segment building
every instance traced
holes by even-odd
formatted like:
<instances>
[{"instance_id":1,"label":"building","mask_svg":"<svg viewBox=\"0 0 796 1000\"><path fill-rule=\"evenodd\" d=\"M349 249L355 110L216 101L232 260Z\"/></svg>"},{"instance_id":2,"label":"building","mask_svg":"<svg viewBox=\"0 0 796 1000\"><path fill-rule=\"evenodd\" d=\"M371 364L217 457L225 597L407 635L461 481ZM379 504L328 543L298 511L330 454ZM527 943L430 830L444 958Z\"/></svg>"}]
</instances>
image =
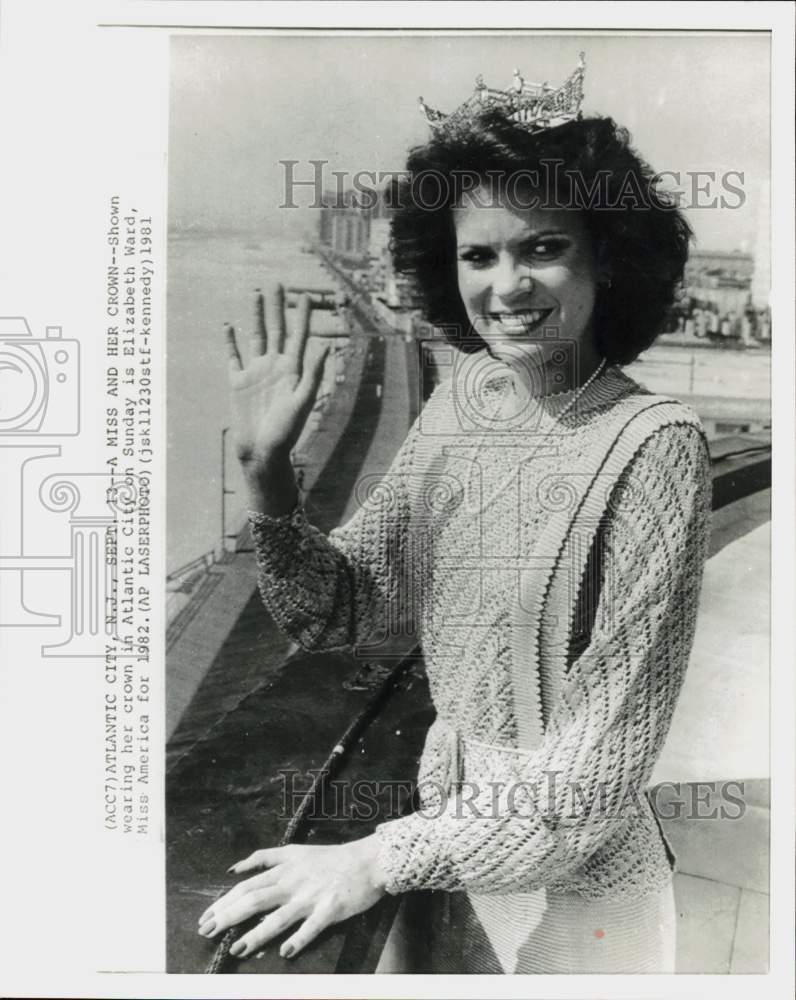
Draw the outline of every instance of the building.
<instances>
[{"instance_id":1,"label":"building","mask_svg":"<svg viewBox=\"0 0 796 1000\"><path fill-rule=\"evenodd\" d=\"M692 307L711 308L722 315L741 314L747 309L750 303L752 280L755 265L754 256L739 251L729 252L692 252L686 266L684 285L684 294L691 302Z\"/></svg>"},{"instance_id":2,"label":"building","mask_svg":"<svg viewBox=\"0 0 796 1000\"><path fill-rule=\"evenodd\" d=\"M390 224L388 218L379 218L370 220L370 228L368 252L371 284L374 289L384 290L387 286L389 277L392 272L392 263L389 249L390 231Z\"/></svg>"},{"instance_id":3,"label":"building","mask_svg":"<svg viewBox=\"0 0 796 1000\"><path fill-rule=\"evenodd\" d=\"M319 242L332 250L347 263L363 265L368 256L370 221L369 215L356 205L355 192L346 190L341 199L335 192L327 192L324 198L324 205L320 208L319 231Z\"/></svg>"},{"instance_id":4,"label":"building","mask_svg":"<svg viewBox=\"0 0 796 1000\"><path fill-rule=\"evenodd\" d=\"M394 271L389 247L390 237L390 223L387 189L379 191L376 203L368 207L361 207L362 196L350 189L339 195L330 191L325 195L319 223L319 242L334 252L357 278L358 284L371 295L374 301L386 307L384 318L397 329L403 329L406 317L398 314L418 309L417 297L411 282Z\"/></svg>"},{"instance_id":5,"label":"building","mask_svg":"<svg viewBox=\"0 0 796 1000\"><path fill-rule=\"evenodd\" d=\"M762 184L758 205L757 222L754 250L754 269L751 286L752 303L756 309L765 309L769 306L770 288L770 183L767 181Z\"/></svg>"}]
</instances>

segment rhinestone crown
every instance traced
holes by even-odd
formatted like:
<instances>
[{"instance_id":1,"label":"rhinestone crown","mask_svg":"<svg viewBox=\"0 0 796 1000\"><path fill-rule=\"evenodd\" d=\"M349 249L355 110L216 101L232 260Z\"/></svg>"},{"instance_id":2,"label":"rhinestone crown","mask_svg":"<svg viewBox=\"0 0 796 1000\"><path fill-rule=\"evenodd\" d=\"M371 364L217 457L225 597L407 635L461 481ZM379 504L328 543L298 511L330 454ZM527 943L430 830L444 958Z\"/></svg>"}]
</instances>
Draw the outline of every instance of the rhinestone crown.
<instances>
[{"instance_id":1,"label":"rhinestone crown","mask_svg":"<svg viewBox=\"0 0 796 1000\"><path fill-rule=\"evenodd\" d=\"M519 127L533 134L556 126L580 117L580 108L583 98L583 86L585 71L585 53L581 52L577 66L570 76L556 90L546 82L539 84L524 80L519 69L515 69L512 84L506 91L487 87L479 74L474 92L462 105L447 115L426 105L422 97L419 98L420 109L429 125L436 130L455 131L460 128L465 128L482 111L494 108L500 110Z\"/></svg>"}]
</instances>

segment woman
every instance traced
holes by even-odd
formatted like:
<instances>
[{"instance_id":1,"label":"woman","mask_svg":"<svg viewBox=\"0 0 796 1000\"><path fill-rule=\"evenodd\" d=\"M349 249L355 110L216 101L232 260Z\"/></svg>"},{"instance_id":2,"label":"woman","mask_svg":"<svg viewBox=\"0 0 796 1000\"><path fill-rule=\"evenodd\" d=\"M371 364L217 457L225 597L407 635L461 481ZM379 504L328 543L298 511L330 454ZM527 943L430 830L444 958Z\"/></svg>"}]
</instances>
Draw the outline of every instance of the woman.
<instances>
[{"instance_id":1,"label":"woman","mask_svg":"<svg viewBox=\"0 0 796 1000\"><path fill-rule=\"evenodd\" d=\"M666 734L691 648L708 531L710 480L706 441L697 417L681 403L648 393L619 370L654 341L684 268L690 231L611 119L590 118L530 132L495 110L457 119L409 157L408 178L394 188L393 249L395 267L415 280L428 316L459 349L451 376L435 390L382 483L348 524L325 537L305 521L288 459L315 397L324 358L305 356L310 305L303 299L295 332L286 338L281 292L272 293L253 357L244 367L231 334L230 367L240 458L247 478L262 597L280 627L307 649L332 649L371 641L397 609L414 608L437 717L426 739L419 777L420 809L349 845L264 849L232 867L246 878L201 916L199 932L211 936L258 912L266 916L230 949L242 958L290 930L279 951L289 958L327 926L368 908L385 893L426 890L427 948L421 972L674 972L674 912L670 855L643 791ZM406 969L400 955L417 928L411 894L405 897L381 966L382 972Z\"/></svg>"}]
</instances>

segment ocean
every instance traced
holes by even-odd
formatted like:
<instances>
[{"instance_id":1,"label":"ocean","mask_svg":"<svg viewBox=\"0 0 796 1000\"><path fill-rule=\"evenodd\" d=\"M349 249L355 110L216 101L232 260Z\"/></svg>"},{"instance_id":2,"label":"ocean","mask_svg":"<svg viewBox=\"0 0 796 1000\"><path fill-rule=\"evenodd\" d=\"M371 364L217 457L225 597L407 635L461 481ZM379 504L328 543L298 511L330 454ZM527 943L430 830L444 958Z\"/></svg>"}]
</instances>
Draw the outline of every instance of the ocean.
<instances>
[{"instance_id":1,"label":"ocean","mask_svg":"<svg viewBox=\"0 0 796 1000\"><path fill-rule=\"evenodd\" d=\"M171 573L191 560L221 547L222 430L230 424L225 347L223 336L224 324L230 322L243 337L238 339L244 351L254 324L255 289L275 279L286 285L333 288L333 283L313 254L303 253L295 242L259 240L233 235L184 235L169 234L167 316L167 571ZM226 449L226 487L237 492L227 497L226 531L236 531L244 517L244 498L236 459L228 441ZM313 330L328 327L330 313L315 313L312 320Z\"/></svg>"}]
</instances>

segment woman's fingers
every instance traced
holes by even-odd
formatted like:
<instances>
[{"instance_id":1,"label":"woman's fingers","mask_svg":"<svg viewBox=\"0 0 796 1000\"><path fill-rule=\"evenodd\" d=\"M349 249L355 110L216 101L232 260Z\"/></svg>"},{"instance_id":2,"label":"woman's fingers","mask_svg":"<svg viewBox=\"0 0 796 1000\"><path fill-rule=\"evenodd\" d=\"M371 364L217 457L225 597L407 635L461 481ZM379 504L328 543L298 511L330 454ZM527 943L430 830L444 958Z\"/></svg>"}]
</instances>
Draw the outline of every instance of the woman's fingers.
<instances>
[{"instance_id":1,"label":"woman's fingers","mask_svg":"<svg viewBox=\"0 0 796 1000\"><path fill-rule=\"evenodd\" d=\"M215 907L207 921L199 926L199 934L204 936L211 937L259 913L276 908L285 902L285 894L276 886L269 886L248 892L220 907Z\"/></svg>"},{"instance_id":2,"label":"woman's fingers","mask_svg":"<svg viewBox=\"0 0 796 1000\"><path fill-rule=\"evenodd\" d=\"M289 370L300 376L302 375L303 360L306 344L309 334L312 305L310 297L307 293L302 293L298 298L297 303L295 328L288 334L284 353L289 362Z\"/></svg>"},{"instance_id":3,"label":"woman's fingers","mask_svg":"<svg viewBox=\"0 0 796 1000\"><path fill-rule=\"evenodd\" d=\"M255 322L254 331L252 335L252 350L254 356L259 356L265 354L267 350L267 331L265 319L265 301L263 295L258 288L255 303Z\"/></svg>"},{"instance_id":4,"label":"woman's fingers","mask_svg":"<svg viewBox=\"0 0 796 1000\"><path fill-rule=\"evenodd\" d=\"M228 367L231 375L239 373L243 368L242 362L236 341L234 329L230 324L225 327L225 337L228 355Z\"/></svg>"},{"instance_id":5,"label":"woman's fingers","mask_svg":"<svg viewBox=\"0 0 796 1000\"><path fill-rule=\"evenodd\" d=\"M250 892L259 890L277 884L282 874L281 868L277 866L265 872L251 877L239 883L208 907L199 918L198 922L200 926L206 923L231 902Z\"/></svg>"},{"instance_id":6,"label":"woman's fingers","mask_svg":"<svg viewBox=\"0 0 796 1000\"><path fill-rule=\"evenodd\" d=\"M254 852L246 858L231 865L228 872L240 875L248 871L264 868L272 868L285 860L288 848L282 847L261 849Z\"/></svg>"},{"instance_id":7,"label":"woman's fingers","mask_svg":"<svg viewBox=\"0 0 796 1000\"><path fill-rule=\"evenodd\" d=\"M385 892L378 885L378 875L373 863L379 841L374 837L338 847L295 845L258 851L234 867L257 866L279 861L277 866L250 878L234 888L204 913L199 933L209 938L258 913L270 910L257 926L243 934L230 948L230 955L245 958L259 952L265 944L293 929L292 936L284 942L280 951L283 957L288 958L302 950L327 927L372 907Z\"/></svg>"},{"instance_id":8,"label":"woman's fingers","mask_svg":"<svg viewBox=\"0 0 796 1000\"><path fill-rule=\"evenodd\" d=\"M273 351L281 353L284 348L286 326L285 321L285 298L283 286L279 283L272 283L269 287L265 299L265 325L268 332L269 348Z\"/></svg>"},{"instance_id":9,"label":"woman's fingers","mask_svg":"<svg viewBox=\"0 0 796 1000\"><path fill-rule=\"evenodd\" d=\"M269 914L254 928L235 942L230 948L230 955L241 958L248 957L274 938L282 933L305 916L305 911L295 903L288 903L280 907Z\"/></svg>"},{"instance_id":10,"label":"woman's fingers","mask_svg":"<svg viewBox=\"0 0 796 1000\"><path fill-rule=\"evenodd\" d=\"M296 955L316 938L333 921L320 905L316 907L300 926L297 931L286 940L279 949L281 957L290 958Z\"/></svg>"},{"instance_id":11,"label":"woman's fingers","mask_svg":"<svg viewBox=\"0 0 796 1000\"><path fill-rule=\"evenodd\" d=\"M312 357L306 358L301 378L296 388L300 406L305 407L310 406L318 391L323 378L325 362L330 350L330 344L327 342L319 348L316 347Z\"/></svg>"}]
</instances>

